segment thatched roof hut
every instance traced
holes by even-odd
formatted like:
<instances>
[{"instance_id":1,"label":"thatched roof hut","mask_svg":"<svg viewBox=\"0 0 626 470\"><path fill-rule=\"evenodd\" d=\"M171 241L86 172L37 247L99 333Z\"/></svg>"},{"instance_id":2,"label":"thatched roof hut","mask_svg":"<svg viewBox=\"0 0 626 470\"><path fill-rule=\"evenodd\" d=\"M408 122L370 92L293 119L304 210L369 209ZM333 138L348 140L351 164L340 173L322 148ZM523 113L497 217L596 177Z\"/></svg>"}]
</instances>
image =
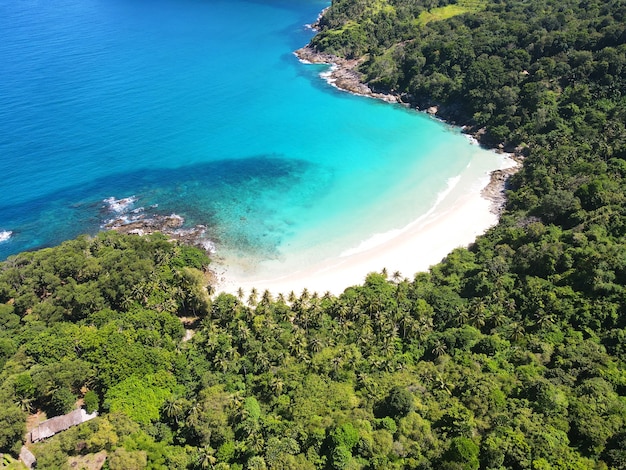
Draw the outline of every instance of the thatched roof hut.
<instances>
[{"instance_id":1,"label":"thatched roof hut","mask_svg":"<svg viewBox=\"0 0 626 470\"><path fill-rule=\"evenodd\" d=\"M36 462L36 458L35 457L26 446L22 446L19 456L19 459L25 464L27 468L31 469L35 466Z\"/></svg>"},{"instance_id":2,"label":"thatched roof hut","mask_svg":"<svg viewBox=\"0 0 626 470\"><path fill-rule=\"evenodd\" d=\"M35 428L30 433L31 442L37 442L52 436L71 427L82 423L97 417L97 412L89 414L83 409L81 408L64 415L51 418L41 423Z\"/></svg>"}]
</instances>

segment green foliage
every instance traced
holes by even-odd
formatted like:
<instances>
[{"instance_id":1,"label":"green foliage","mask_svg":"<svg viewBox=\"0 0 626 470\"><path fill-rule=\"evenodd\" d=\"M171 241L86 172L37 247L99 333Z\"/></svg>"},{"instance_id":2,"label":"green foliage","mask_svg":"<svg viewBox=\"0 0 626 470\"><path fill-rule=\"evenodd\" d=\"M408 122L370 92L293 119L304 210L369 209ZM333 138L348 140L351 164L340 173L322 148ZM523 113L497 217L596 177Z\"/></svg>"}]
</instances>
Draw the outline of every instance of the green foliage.
<instances>
[{"instance_id":1,"label":"green foliage","mask_svg":"<svg viewBox=\"0 0 626 470\"><path fill-rule=\"evenodd\" d=\"M99 409L99 399L96 393L90 390L90 391L86 392L84 396L84 403L86 412L90 414Z\"/></svg>"},{"instance_id":2,"label":"green foliage","mask_svg":"<svg viewBox=\"0 0 626 470\"><path fill-rule=\"evenodd\" d=\"M128 451L123 448L117 448L112 454L107 456L108 465L110 470L141 470L147 468L147 453L144 451Z\"/></svg>"},{"instance_id":3,"label":"green foliage","mask_svg":"<svg viewBox=\"0 0 626 470\"><path fill-rule=\"evenodd\" d=\"M204 269L210 264L210 260L206 252L198 248L185 245L181 245L178 250L178 253L172 259L172 266L178 268L188 267L200 270Z\"/></svg>"},{"instance_id":4,"label":"green foliage","mask_svg":"<svg viewBox=\"0 0 626 470\"><path fill-rule=\"evenodd\" d=\"M62 415L68 413L74 409L76 400L76 396L71 393L71 391L66 388L59 388L53 392L51 400L51 411L56 415Z\"/></svg>"},{"instance_id":5,"label":"green foliage","mask_svg":"<svg viewBox=\"0 0 626 470\"><path fill-rule=\"evenodd\" d=\"M465 470L477 470L479 467L479 459L478 461L479 450L478 446L470 439L463 437L456 437L451 440L449 448L444 455L444 461L442 464L442 468L457 468Z\"/></svg>"},{"instance_id":6,"label":"green foliage","mask_svg":"<svg viewBox=\"0 0 626 470\"><path fill-rule=\"evenodd\" d=\"M385 414L394 418L397 418L405 416L413 409L413 396L406 388L395 386L390 391L385 400L383 407Z\"/></svg>"},{"instance_id":7,"label":"green foliage","mask_svg":"<svg viewBox=\"0 0 626 470\"><path fill-rule=\"evenodd\" d=\"M395 434L397 430L397 426L395 421L390 417L386 417L382 418L375 421L377 428L386 430L387 431L392 434Z\"/></svg>"},{"instance_id":8,"label":"green foliage","mask_svg":"<svg viewBox=\"0 0 626 470\"><path fill-rule=\"evenodd\" d=\"M342 425L337 427L330 432L329 437L332 447L342 447L346 449L351 450L357 443L359 439L359 434L358 432L351 423L346 423Z\"/></svg>"},{"instance_id":9,"label":"green foliage","mask_svg":"<svg viewBox=\"0 0 626 470\"><path fill-rule=\"evenodd\" d=\"M244 404L244 409L246 418L257 422L261 415L261 409L259 404L255 397L246 397Z\"/></svg>"},{"instance_id":10,"label":"green foliage","mask_svg":"<svg viewBox=\"0 0 626 470\"><path fill-rule=\"evenodd\" d=\"M159 412L166 400L171 396L174 383L173 377L166 373L162 373L155 375L148 375L141 377L133 375L109 389L105 396L104 408L111 412L122 412L138 423L145 424L158 420L160 416Z\"/></svg>"},{"instance_id":11,"label":"green foliage","mask_svg":"<svg viewBox=\"0 0 626 470\"><path fill-rule=\"evenodd\" d=\"M439 264L409 280L386 272L368 274L363 285L351 287L338 297L308 291L274 299L270 293L221 294L210 300L206 286L204 253L166 241L163 236L131 237L110 233L69 241L58 247L15 256L0 265L0 452L16 452L22 443L27 412L69 408L82 393L89 410L103 397L101 416L33 447L42 468L64 468L70 455L108 451L110 468L352 469L363 468L488 468L621 468L625 465L626 387L626 197L625 4L623 0L481 2L437 0L336 0L320 21L321 30L312 44L333 53L362 59L361 71L375 87L395 91L421 107L437 102L443 115L474 130L485 127L483 143L518 147L525 156L523 168L508 182L508 203L500 223L468 248L454 250ZM199 317L192 340L183 342L184 328L176 315Z\"/></svg>"},{"instance_id":12,"label":"green foliage","mask_svg":"<svg viewBox=\"0 0 626 470\"><path fill-rule=\"evenodd\" d=\"M26 428L25 423L25 413L19 407L12 404L5 398L1 401L5 404L0 409L0 452L9 452L18 455Z\"/></svg>"},{"instance_id":13,"label":"green foliage","mask_svg":"<svg viewBox=\"0 0 626 470\"><path fill-rule=\"evenodd\" d=\"M485 8L485 2L478 0L462 0L457 3L436 8L432 8L427 11L422 11L418 18L420 24L424 25L432 21L440 21L451 18L455 16L471 12L476 12Z\"/></svg>"}]
</instances>

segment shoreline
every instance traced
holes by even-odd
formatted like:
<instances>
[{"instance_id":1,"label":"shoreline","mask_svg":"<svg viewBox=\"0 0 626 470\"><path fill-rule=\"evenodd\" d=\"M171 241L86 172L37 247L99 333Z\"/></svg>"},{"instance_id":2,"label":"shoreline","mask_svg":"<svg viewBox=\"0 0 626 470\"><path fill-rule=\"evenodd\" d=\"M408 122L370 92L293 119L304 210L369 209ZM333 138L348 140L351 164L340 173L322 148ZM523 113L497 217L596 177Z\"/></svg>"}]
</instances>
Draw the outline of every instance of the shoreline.
<instances>
[{"instance_id":1,"label":"shoreline","mask_svg":"<svg viewBox=\"0 0 626 470\"><path fill-rule=\"evenodd\" d=\"M440 200L423 215L403 227L373 234L359 244L332 258L321 260L298 271L280 275L268 275L264 278L259 275L248 277L229 266L221 266L215 277L220 280L217 291L236 294L239 287L247 293L254 287L259 292L267 290L276 295L281 293L287 295L292 291L298 295L306 288L311 293L340 295L347 287L362 284L369 272L380 272L385 268L390 275L397 271L404 277L412 279L416 273L426 271L433 265L438 263L455 248L468 246L480 235L499 222L499 214L493 210L493 201L484 197L484 188L490 177L486 172L479 180L469 170L452 189L444 191ZM503 154L501 167L504 171L515 163Z\"/></svg>"},{"instance_id":2,"label":"shoreline","mask_svg":"<svg viewBox=\"0 0 626 470\"><path fill-rule=\"evenodd\" d=\"M378 234L334 258L323 260L299 271L280 276L252 280L237 276L227 267L222 267L222 272L216 272L217 290L233 294L240 288L247 292L254 288L261 292L267 290L275 295L302 292L305 288L321 295L328 292L337 296L350 286L362 284L369 272L380 272L385 268L390 274L399 271L403 276L411 278L417 273L426 271L458 247L467 247L490 228L497 224L506 202L505 192L507 179L520 169L523 158L522 151L506 152L500 147L492 150L502 155L501 166L487 174L478 187L462 194L448 194L425 214L405 227ZM293 52L302 63L330 65L330 70L324 73L323 78L331 85L343 91L384 101L388 103L410 106L401 95L376 92L363 82L358 71L359 60L349 60L318 52L306 46ZM472 145L481 145L481 130L474 134L466 133ZM439 107L431 106L424 112L438 119Z\"/></svg>"},{"instance_id":3,"label":"shoreline","mask_svg":"<svg viewBox=\"0 0 626 470\"><path fill-rule=\"evenodd\" d=\"M179 215L147 215L142 208L134 209L135 197L120 199L109 198L104 200L114 217L105 223L105 228L138 235L160 231L171 239L205 249L214 259L208 270L213 274L215 291L236 294L240 288L249 293L254 288L260 292L267 290L274 294L300 293L305 289L320 295L329 292L337 296L350 286L362 284L369 272L380 272L385 268L389 274L399 271L403 276L410 278L438 263L456 248L468 246L498 222L506 201L505 192L507 179L521 167L522 154L509 153L500 148L493 150L501 156L500 165L480 176L475 174L459 176L463 183L447 192L420 217L403 227L372 235L335 256L315 261L295 270L282 270L262 269L255 275L249 275L238 266L228 264L218 255L214 256L215 245L205 238L206 227L183 228L184 221ZM375 92L362 82L356 68L359 62L318 53L306 46L294 53L302 62L330 64L331 68L322 75L329 84L343 91L406 106L402 96ZM480 133L472 134L461 128L470 145L480 145ZM453 125L437 116L438 107L431 107L424 112L446 124Z\"/></svg>"},{"instance_id":4,"label":"shoreline","mask_svg":"<svg viewBox=\"0 0 626 470\"><path fill-rule=\"evenodd\" d=\"M391 104L400 104L420 112L423 112L447 124L455 126L455 122L440 116L441 107L437 105L428 106L424 109L420 109L408 101L406 96L399 94L378 92L371 89L369 85L361 80L361 75L357 69L363 59L346 59L329 54L319 52L307 45L295 51L294 55L304 64L321 64L330 65L330 70L320 75L331 85L340 90L356 95L381 100ZM474 143L483 147L509 156L516 164L509 167L497 169L491 172L489 182L483 189L482 193L484 197L492 202L491 211L498 215L502 213L506 202L505 193L508 178L516 173L521 168L524 156L520 147L505 152L504 146L493 147L485 146L481 138L484 134L484 128L474 132L467 132L467 125L459 126L465 135Z\"/></svg>"}]
</instances>

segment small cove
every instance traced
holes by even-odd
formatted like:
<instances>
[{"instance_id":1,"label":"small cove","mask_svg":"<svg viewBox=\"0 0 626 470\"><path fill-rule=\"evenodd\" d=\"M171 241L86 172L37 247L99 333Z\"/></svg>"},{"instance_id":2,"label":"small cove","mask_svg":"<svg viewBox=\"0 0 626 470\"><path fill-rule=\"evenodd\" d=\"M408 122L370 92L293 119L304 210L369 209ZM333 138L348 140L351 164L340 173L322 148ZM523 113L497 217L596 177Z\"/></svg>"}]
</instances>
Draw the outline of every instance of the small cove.
<instances>
[{"instance_id":1,"label":"small cove","mask_svg":"<svg viewBox=\"0 0 626 470\"><path fill-rule=\"evenodd\" d=\"M0 73L0 162L4 170L4 195L0 205L0 232L7 234L0 242L0 259L20 251L53 245L83 233L96 233L111 215L104 199L136 197L130 210L182 215L188 223L208 226L208 236L216 242L218 260L249 280L306 268L307 264L333 258L406 226L428 213L452 180L465 174L457 190L469 189L499 165L502 157L469 144L459 131L418 112L338 91L318 77L327 67L301 64L291 51L307 43L313 33L306 27L327 3L309 0L293 2L201 1L66 0L53 4L3 2L0 30L7 39L0 46L4 66Z\"/></svg>"}]
</instances>

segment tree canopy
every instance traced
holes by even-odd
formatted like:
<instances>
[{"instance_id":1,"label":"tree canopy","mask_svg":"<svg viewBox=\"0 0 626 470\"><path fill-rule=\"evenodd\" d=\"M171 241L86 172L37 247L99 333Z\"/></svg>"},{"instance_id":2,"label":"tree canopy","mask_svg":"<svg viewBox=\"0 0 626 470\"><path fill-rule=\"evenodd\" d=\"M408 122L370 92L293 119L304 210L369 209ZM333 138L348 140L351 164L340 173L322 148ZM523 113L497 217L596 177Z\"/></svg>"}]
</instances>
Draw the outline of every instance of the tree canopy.
<instances>
[{"instance_id":1,"label":"tree canopy","mask_svg":"<svg viewBox=\"0 0 626 470\"><path fill-rule=\"evenodd\" d=\"M626 147L624 82L626 2L528 0L524 1L336 0L324 15L312 46L342 56L362 58L361 72L373 86L405 94L416 104L440 103L446 115L474 129L485 127L486 142L520 147L526 156L523 168L510 182L507 206L499 224L466 249L456 249L430 271L410 277L373 273L338 296L306 291L273 297L268 291L209 297L204 269L209 261L201 251L171 243L161 236L139 237L109 233L68 241L58 247L14 256L0 264L0 413L0 452L16 452L21 444L28 414L41 409L51 416L83 402L101 416L32 447L40 468L65 468L72 457L106 451L109 468L334 469L621 469L626 465L626 228ZM195 336L185 342L182 316L196 318Z\"/></svg>"}]
</instances>

